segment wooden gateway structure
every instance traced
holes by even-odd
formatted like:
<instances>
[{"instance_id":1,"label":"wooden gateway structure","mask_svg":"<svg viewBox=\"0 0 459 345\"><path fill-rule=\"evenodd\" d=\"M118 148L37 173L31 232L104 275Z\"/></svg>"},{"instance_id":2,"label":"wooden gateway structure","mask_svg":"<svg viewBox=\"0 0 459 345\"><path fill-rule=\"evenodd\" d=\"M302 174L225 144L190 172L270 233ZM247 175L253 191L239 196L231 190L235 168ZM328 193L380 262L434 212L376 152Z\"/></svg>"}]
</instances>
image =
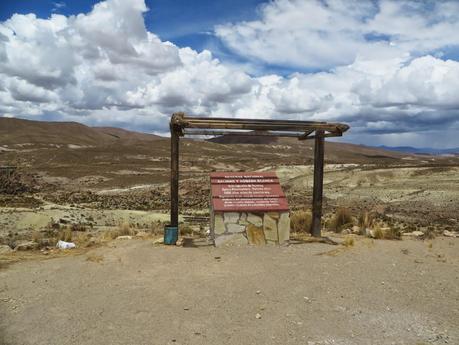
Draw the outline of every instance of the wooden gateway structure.
<instances>
[{"instance_id":1,"label":"wooden gateway structure","mask_svg":"<svg viewBox=\"0 0 459 345\"><path fill-rule=\"evenodd\" d=\"M178 227L179 209L179 137L187 135L212 135L241 134L245 136L262 136L295 137L301 140L315 139L314 157L314 176L312 210L312 223L310 231L313 236L321 237L322 198L323 194L324 154L324 137L339 137L350 128L347 124L307 121L276 120L229 118L215 118L188 116L183 113L174 113L170 121L171 143L171 166L170 195L171 199L170 226Z\"/></svg>"}]
</instances>

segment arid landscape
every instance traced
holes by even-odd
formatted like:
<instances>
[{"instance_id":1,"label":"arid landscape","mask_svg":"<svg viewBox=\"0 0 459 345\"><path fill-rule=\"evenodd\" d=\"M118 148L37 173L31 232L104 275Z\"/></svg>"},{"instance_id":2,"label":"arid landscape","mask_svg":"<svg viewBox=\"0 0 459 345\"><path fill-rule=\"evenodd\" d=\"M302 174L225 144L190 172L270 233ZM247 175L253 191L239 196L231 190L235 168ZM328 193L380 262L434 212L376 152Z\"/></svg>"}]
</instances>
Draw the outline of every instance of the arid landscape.
<instances>
[{"instance_id":1,"label":"arid landscape","mask_svg":"<svg viewBox=\"0 0 459 345\"><path fill-rule=\"evenodd\" d=\"M28 240L34 232L59 231L65 228L84 229L84 233L95 233L124 224L136 229L152 231L152 221L166 222L169 209L169 186L170 144L168 138L111 128L92 128L74 123L45 123L14 119L0 119L1 144L0 165L18 167L11 175L3 174L0 198L1 242L14 247L14 241ZM344 207L351 217L358 218L367 211L384 226L396 227L402 232L420 231L439 236L445 231L459 231L457 212L459 205L459 156L446 156L411 155L344 143L327 142L324 188L325 226L332 230L329 224L337 210ZM207 140L182 139L180 166L180 205L187 229L205 235L209 193L209 171L275 171L279 177L292 211L309 209L312 195L312 141L302 142L292 138L257 137L258 142L253 142L253 137L226 136Z\"/></svg>"},{"instance_id":2,"label":"arid landscape","mask_svg":"<svg viewBox=\"0 0 459 345\"><path fill-rule=\"evenodd\" d=\"M80 344L99 344L103 338L111 344L150 344L144 339L157 336L155 344L249 343L258 344L459 344L457 325L459 318L459 241L459 156L412 155L343 143L327 142L324 188L324 234L328 240L319 244L304 231L310 224L310 207L312 188L312 142L262 137L226 136L205 140L182 139L180 174L181 239L178 248L166 248L161 243L163 225L168 222L170 145L168 138L111 128L91 128L75 123L47 123L0 118L0 165L17 167L2 172L0 202L0 303L2 344ZM208 239L209 219L209 175L210 171L276 171L291 207L292 229L291 245L285 247L212 247ZM77 249L61 250L54 248L58 240L75 242ZM98 320L104 321L91 331L87 327ZM162 316L153 324L149 321L153 314Z\"/></svg>"}]
</instances>

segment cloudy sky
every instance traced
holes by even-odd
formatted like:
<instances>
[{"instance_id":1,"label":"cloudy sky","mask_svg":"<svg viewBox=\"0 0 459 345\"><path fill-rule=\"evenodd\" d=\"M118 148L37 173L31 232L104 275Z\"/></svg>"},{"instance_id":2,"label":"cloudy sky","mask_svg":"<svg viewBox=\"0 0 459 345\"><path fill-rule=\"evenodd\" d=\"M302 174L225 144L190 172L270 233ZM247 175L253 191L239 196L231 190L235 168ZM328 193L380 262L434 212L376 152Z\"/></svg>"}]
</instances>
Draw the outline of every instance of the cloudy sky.
<instances>
[{"instance_id":1,"label":"cloudy sky","mask_svg":"<svg viewBox=\"0 0 459 345\"><path fill-rule=\"evenodd\" d=\"M216 1L158 0L56 1L17 0L0 3L0 116L59 121L77 121L92 125L116 126L149 132L164 133L167 129L169 115L175 111L212 116L295 119L345 122L352 126L346 141L371 145L450 147L459 147L459 1L391 1L311 0L226 0Z\"/></svg>"}]
</instances>

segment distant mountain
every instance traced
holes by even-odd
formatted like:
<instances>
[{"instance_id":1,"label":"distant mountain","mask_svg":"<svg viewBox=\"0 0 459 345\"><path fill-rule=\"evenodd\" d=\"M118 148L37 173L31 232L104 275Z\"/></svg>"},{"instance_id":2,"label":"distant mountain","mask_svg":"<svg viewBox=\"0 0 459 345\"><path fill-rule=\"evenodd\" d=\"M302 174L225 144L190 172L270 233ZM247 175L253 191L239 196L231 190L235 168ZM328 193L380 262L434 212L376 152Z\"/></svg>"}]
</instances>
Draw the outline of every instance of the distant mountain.
<instances>
[{"instance_id":1,"label":"distant mountain","mask_svg":"<svg viewBox=\"0 0 459 345\"><path fill-rule=\"evenodd\" d=\"M382 145L384 146L379 146L377 147L386 150L401 152L406 153L416 154L437 155L459 155L459 148L440 149L430 148L416 148L408 146L398 146L396 147L386 146Z\"/></svg>"},{"instance_id":2,"label":"distant mountain","mask_svg":"<svg viewBox=\"0 0 459 345\"><path fill-rule=\"evenodd\" d=\"M254 131L250 134L258 133L260 136L250 135L246 135L238 133L233 134L221 135L206 140L214 143L225 144L274 144L279 142L279 138L272 136L263 136L263 133L268 131Z\"/></svg>"},{"instance_id":3,"label":"distant mountain","mask_svg":"<svg viewBox=\"0 0 459 345\"><path fill-rule=\"evenodd\" d=\"M75 122L48 122L27 120L21 119L0 117L0 146L7 145L31 145L46 146L55 145L64 146L68 145L79 146L90 146L123 145L156 140L162 138L155 135L128 131L123 129L106 127L91 127Z\"/></svg>"}]
</instances>

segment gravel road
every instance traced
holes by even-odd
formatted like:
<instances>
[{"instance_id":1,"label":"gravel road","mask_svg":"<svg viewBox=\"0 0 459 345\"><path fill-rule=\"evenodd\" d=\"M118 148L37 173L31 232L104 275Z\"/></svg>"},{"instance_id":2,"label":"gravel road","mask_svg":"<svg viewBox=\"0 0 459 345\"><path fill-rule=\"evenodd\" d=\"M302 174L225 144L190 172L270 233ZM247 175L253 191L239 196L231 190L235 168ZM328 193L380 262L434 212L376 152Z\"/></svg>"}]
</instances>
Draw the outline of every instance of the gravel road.
<instances>
[{"instance_id":1,"label":"gravel road","mask_svg":"<svg viewBox=\"0 0 459 345\"><path fill-rule=\"evenodd\" d=\"M94 249L83 255L17 263L0 270L0 345L130 344L134 345L153 344L375 344L459 344L459 239L438 238L430 242L418 240L384 241L359 240L353 247L337 247L319 243L299 244L286 247L232 247L220 248L206 247L190 248L153 246L151 241L133 240L111 242L110 246Z\"/></svg>"}]
</instances>

